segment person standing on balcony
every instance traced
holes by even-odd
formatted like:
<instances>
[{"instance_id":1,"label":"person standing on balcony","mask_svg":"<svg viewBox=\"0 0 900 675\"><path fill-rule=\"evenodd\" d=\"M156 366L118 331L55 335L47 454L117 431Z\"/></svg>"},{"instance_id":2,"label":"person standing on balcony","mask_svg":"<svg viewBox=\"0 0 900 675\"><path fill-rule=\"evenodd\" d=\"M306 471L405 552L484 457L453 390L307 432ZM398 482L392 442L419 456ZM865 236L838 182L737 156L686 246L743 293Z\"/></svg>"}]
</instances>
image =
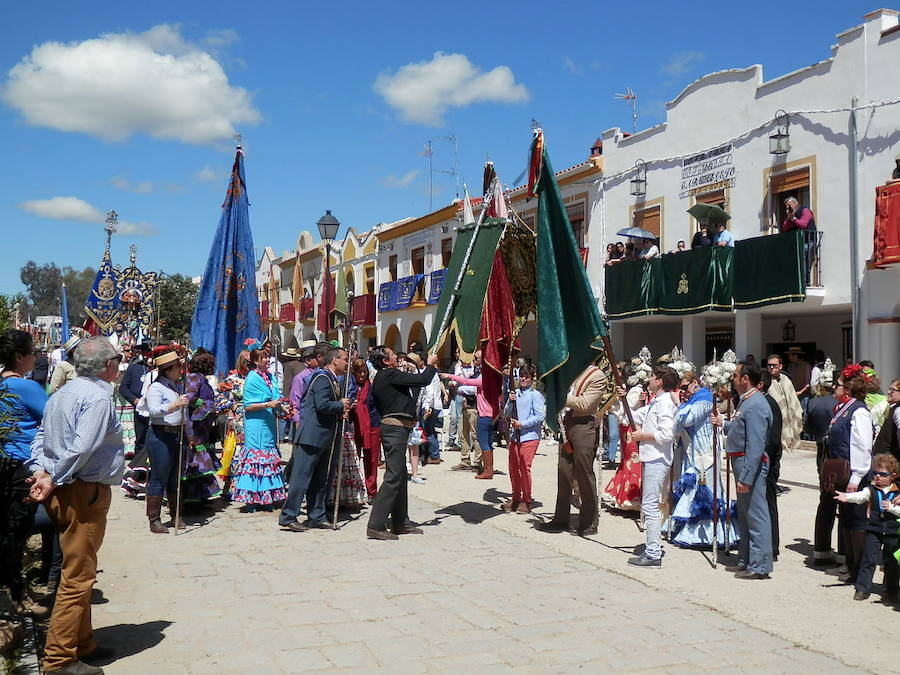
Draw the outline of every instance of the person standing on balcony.
<instances>
[{"instance_id":1,"label":"person standing on balcony","mask_svg":"<svg viewBox=\"0 0 900 675\"><path fill-rule=\"evenodd\" d=\"M638 242L641 246L639 257L642 260L649 260L659 256L659 249L655 244L653 240L645 239Z\"/></svg>"},{"instance_id":2,"label":"person standing on balcony","mask_svg":"<svg viewBox=\"0 0 900 675\"><path fill-rule=\"evenodd\" d=\"M808 286L810 280L810 274L813 258L817 257L816 244L816 222L812 211L807 207L800 205L797 199L789 196L785 201L786 216L781 228L782 233L794 230L803 230L805 261L805 282Z\"/></svg>"},{"instance_id":3,"label":"person standing on balcony","mask_svg":"<svg viewBox=\"0 0 900 675\"><path fill-rule=\"evenodd\" d=\"M709 235L707 225L703 224L693 236L691 244L691 250L712 246L712 240Z\"/></svg>"},{"instance_id":4,"label":"person standing on balcony","mask_svg":"<svg viewBox=\"0 0 900 675\"><path fill-rule=\"evenodd\" d=\"M783 365L781 357L776 354L772 354L767 357L766 366L768 371L772 378L772 383L768 393L778 405L782 413L782 447L784 451L790 452L796 449L799 445L800 432L803 426L803 410L791 379L783 371Z\"/></svg>"},{"instance_id":5,"label":"person standing on balcony","mask_svg":"<svg viewBox=\"0 0 900 675\"><path fill-rule=\"evenodd\" d=\"M717 224L715 227L715 233L712 240L712 245L720 247L734 247L734 238L731 232L727 228L726 223L722 222Z\"/></svg>"}]
</instances>

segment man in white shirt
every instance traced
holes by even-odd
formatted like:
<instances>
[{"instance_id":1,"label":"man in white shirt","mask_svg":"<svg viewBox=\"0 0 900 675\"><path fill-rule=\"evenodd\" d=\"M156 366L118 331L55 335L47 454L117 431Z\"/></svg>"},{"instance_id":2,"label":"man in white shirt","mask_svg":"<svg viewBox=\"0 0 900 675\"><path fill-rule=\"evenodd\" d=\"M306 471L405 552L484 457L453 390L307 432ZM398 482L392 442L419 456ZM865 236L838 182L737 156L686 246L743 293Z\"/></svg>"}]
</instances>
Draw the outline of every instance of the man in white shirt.
<instances>
[{"instance_id":1,"label":"man in white shirt","mask_svg":"<svg viewBox=\"0 0 900 675\"><path fill-rule=\"evenodd\" d=\"M442 388L440 377L436 373L430 384L424 388L422 399L422 411L423 429L429 442L423 449L427 449L428 455L426 464L439 464L443 462L440 456L440 444L438 439L436 426L440 415L443 411Z\"/></svg>"},{"instance_id":2,"label":"man in white shirt","mask_svg":"<svg viewBox=\"0 0 900 675\"><path fill-rule=\"evenodd\" d=\"M648 260L657 257L659 254L659 249L652 240L646 239L648 240L642 240L642 248L638 258L644 260Z\"/></svg>"},{"instance_id":3,"label":"man in white shirt","mask_svg":"<svg viewBox=\"0 0 900 675\"><path fill-rule=\"evenodd\" d=\"M646 547L643 554L628 560L629 565L644 567L660 567L662 555L660 511L660 498L673 459L674 417L676 405L671 394L680 382L676 371L668 366L656 366L649 379L648 390L654 397L650 404L634 412L636 430L632 434L632 439L639 443L640 460L642 464L642 496L641 511L645 521ZM624 390L619 393L624 397Z\"/></svg>"}]
</instances>

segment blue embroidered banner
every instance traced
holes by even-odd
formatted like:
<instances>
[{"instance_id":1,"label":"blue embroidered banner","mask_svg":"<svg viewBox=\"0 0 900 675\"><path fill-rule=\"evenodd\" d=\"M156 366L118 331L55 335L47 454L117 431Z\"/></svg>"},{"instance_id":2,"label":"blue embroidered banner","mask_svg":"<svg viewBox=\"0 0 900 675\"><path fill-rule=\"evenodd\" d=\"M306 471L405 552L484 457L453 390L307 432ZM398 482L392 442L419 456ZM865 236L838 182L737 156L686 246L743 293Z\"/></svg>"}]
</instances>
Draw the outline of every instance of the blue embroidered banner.
<instances>
[{"instance_id":1,"label":"blue embroidered banner","mask_svg":"<svg viewBox=\"0 0 900 675\"><path fill-rule=\"evenodd\" d=\"M430 286L427 300L427 304L431 305L439 302L440 297L443 287L446 274L446 268L433 271L430 275Z\"/></svg>"},{"instance_id":2,"label":"blue embroidered banner","mask_svg":"<svg viewBox=\"0 0 900 675\"><path fill-rule=\"evenodd\" d=\"M421 274L415 274L398 280L399 291L396 303L394 309L400 309L408 307L415 296L417 285L423 279L425 275Z\"/></svg>"},{"instance_id":3,"label":"blue embroidered banner","mask_svg":"<svg viewBox=\"0 0 900 675\"><path fill-rule=\"evenodd\" d=\"M121 308L119 296L117 292L118 283L116 271L112 264L109 248L106 248L104 255L91 290L85 303L85 312L95 322L100 334L105 335L110 333L113 324L118 320Z\"/></svg>"},{"instance_id":4,"label":"blue embroidered banner","mask_svg":"<svg viewBox=\"0 0 900 675\"><path fill-rule=\"evenodd\" d=\"M378 301L378 312L391 311L391 295L392 287L396 286L395 282L384 282L379 286Z\"/></svg>"}]
</instances>

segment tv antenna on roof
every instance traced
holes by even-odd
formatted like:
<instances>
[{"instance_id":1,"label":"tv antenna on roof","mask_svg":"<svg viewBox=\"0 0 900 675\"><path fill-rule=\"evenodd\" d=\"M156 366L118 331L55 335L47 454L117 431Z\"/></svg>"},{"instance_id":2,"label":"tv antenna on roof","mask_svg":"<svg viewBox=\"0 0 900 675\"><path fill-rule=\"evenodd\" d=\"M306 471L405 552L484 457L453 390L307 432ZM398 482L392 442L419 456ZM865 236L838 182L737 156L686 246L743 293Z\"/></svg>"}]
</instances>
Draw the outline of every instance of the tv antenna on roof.
<instances>
[{"instance_id":1,"label":"tv antenna on roof","mask_svg":"<svg viewBox=\"0 0 900 675\"><path fill-rule=\"evenodd\" d=\"M456 136L451 135L449 136L438 136L428 140L421 155L427 158L429 178L428 183L429 213L433 211L433 176L434 172L443 173L452 176L456 184L456 196L459 197L459 191L460 184L458 170L458 145ZM445 141L452 143L454 152L453 165L451 169L438 169L434 168L432 159L434 152L433 143L437 140Z\"/></svg>"},{"instance_id":2,"label":"tv antenna on roof","mask_svg":"<svg viewBox=\"0 0 900 675\"><path fill-rule=\"evenodd\" d=\"M632 133L636 133L636 117L637 94L628 86L625 93L615 95L614 98L618 100L630 101L632 109Z\"/></svg>"}]
</instances>

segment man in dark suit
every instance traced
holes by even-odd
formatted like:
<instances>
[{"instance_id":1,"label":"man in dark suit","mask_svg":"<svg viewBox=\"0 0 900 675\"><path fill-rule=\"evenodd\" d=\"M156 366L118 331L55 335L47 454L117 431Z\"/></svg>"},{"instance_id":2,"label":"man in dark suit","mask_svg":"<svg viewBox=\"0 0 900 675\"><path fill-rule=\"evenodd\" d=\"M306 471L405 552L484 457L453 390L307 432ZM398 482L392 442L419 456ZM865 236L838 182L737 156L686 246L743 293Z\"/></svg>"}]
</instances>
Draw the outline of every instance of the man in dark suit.
<instances>
[{"instance_id":1,"label":"man in dark suit","mask_svg":"<svg viewBox=\"0 0 900 675\"><path fill-rule=\"evenodd\" d=\"M340 348L331 348L325 355L322 366L313 374L302 400L299 426L294 431L294 462L289 481L289 491L279 518L279 526L293 532L302 532L315 527L328 528L325 504L328 471L334 454L338 452L339 441L337 428L343 415L350 411L351 400L340 396L339 378L348 372L348 352ZM308 520L302 524L297 520L304 495L306 499Z\"/></svg>"},{"instance_id":2,"label":"man in dark suit","mask_svg":"<svg viewBox=\"0 0 900 675\"><path fill-rule=\"evenodd\" d=\"M771 410L773 418L768 433L765 450L769 457L769 469L766 479L766 497L771 523L773 554L773 561L777 561L780 547L780 533L778 516L777 493L777 483L780 473L780 462L783 451L781 440L782 424L782 415L780 409L775 401L767 395L772 379L768 372L763 371L759 389L765 396Z\"/></svg>"},{"instance_id":3,"label":"man in dark suit","mask_svg":"<svg viewBox=\"0 0 900 675\"><path fill-rule=\"evenodd\" d=\"M144 414L136 409L142 393L142 378L150 369L147 362L152 346L148 343L142 343L136 347L141 355L129 365L122 377L119 387L119 393L134 407L135 451L136 456L141 454L145 443L149 422L149 415Z\"/></svg>"},{"instance_id":4,"label":"man in dark suit","mask_svg":"<svg viewBox=\"0 0 900 675\"><path fill-rule=\"evenodd\" d=\"M32 373L31 379L39 384L42 388L46 386L48 378L49 368L49 360L46 351L42 349L38 351L34 367Z\"/></svg>"}]
</instances>

